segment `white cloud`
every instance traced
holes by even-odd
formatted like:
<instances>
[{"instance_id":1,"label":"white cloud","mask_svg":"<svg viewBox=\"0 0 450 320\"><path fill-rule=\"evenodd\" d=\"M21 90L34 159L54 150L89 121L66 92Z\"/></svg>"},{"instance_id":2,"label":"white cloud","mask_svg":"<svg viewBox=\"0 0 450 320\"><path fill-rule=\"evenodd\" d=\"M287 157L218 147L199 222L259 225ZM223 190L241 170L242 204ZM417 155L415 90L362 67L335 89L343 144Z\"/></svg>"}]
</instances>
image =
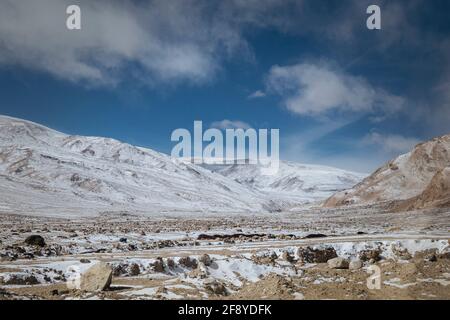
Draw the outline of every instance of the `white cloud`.
<instances>
[{"instance_id":1,"label":"white cloud","mask_svg":"<svg viewBox=\"0 0 450 320\"><path fill-rule=\"evenodd\" d=\"M271 91L281 95L283 99L283 103L287 109L297 114L315 116L326 114L331 111L364 113L380 111L387 114L395 112L402 108L404 102L403 98L392 95L382 90L372 87L364 78L353 76L323 63L319 64L303 63L289 66L280 66L276 65L271 68L266 81L267 88Z\"/></svg>"},{"instance_id":2,"label":"white cloud","mask_svg":"<svg viewBox=\"0 0 450 320\"><path fill-rule=\"evenodd\" d=\"M212 128L223 129L248 129L252 127L247 123L242 121L236 120L232 120L224 119L224 120L212 122L211 125Z\"/></svg>"},{"instance_id":3,"label":"white cloud","mask_svg":"<svg viewBox=\"0 0 450 320\"><path fill-rule=\"evenodd\" d=\"M266 93L260 90L258 90L254 92L248 96L248 99L252 99L265 97L266 95Z\"/></svg>"},{"instance_id":4,"label":"white cloud","mask_svg":"<svg viewBox=\"0 0 450 320\"><path fill-rule=\"evenodd\" d=\"M364 137L362 141L364 145L376 145L381 147L385 152L396 155L408 152L416 145L421 141L415 138L409 137L405 137L401 135L389 134L381 134L376 132L372 132Z\"/></svg>"},{"instance_id":5,"label":"white cloud","mask_svg":"<svg viewBox=\"0 0 450 320\"><path fill-rule=\"evenodd\" d=\"M65 26L66 14L66 7L74 1L64 0L51 0L29 1L2 0L0 14L0 65L16 65L50 73L55 76L66 80L96 84L113 84L122 79L125 72L132 73L132 77L152 83L162 81L167 83L182 80L198 83L210 80L220 68L221 59L233 54L238 50L244 56L248 46L241 36L240 29L228 21L210 17L207 3L193 0L185 1L151 1L137 3L133 1L77 1L81 8L82 30L68 31ZM134 66L132 70L125 67Z\"/></svg>"}]
</instances>

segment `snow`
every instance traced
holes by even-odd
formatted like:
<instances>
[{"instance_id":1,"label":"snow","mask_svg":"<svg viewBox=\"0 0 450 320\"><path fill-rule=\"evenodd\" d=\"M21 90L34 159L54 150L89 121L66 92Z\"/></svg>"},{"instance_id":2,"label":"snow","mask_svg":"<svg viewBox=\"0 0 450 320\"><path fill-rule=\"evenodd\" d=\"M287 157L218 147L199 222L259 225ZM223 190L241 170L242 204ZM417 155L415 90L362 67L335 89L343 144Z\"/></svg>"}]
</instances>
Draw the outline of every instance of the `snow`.
<instances>
[{"instance_id":1,"label":"snow","mask_svg":"<svg viewBox=\"0 0 450 320\"><path fill-rule=\"evenodd\" d=\"M272 199L279 199L281 203L304 204L324 200L338 191L352 187L366 177L366 174L351 172L335 168L324 166L297 163L285 161L280 161L280 165L277 174L273 175L263 175L259 165L239 164L216 166L215 170L219 173L251 188L268 195Z\"/></svg>"},{"instance_id":2,"label":"snow","mask_svg":"<svg viewBox=\"0 0 450 320\"><path fill-rule=\"evenodd\" d=\"M176 213L184 214L195 213L205 214L224 213L231 214L271 212L289 209L293 206L324 199L336 190L344 189L359 181L363 176L332 168L281 163L279 175L265 179L249 165L236 171L233 167L226 171L215 172L146 148L137 147L108 138L67 135L28 121L0 116L0 185L2 192L0 207L2 212L34 215L64 217L94 216L103 213L157 215ZM253 174L256 183L247 183Z\"/></svg>"}]
</instances>

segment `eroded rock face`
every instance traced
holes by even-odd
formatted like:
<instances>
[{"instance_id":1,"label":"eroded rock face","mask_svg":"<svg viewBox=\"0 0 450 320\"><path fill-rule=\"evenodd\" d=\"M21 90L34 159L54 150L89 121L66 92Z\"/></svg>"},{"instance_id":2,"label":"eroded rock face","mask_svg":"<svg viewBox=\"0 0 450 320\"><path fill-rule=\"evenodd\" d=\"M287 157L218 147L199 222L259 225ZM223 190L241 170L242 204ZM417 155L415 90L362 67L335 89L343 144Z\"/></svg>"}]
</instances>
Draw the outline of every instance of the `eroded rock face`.
<instances>
[{"instance_id":1,"label":"eroded rock face","mask_svg":"<svg viewBox=\"0 0 450 320\"><path fill-rule=\"evenodd\" d=\"M112 280L112 269L107 263L99 262L94 265L87 270L81 275L80 282L80 290L85 291L92 292L103 291L109 288Z\"/></svg>"},{"instance_id":2,"label":"eroded rock face","mask_svg":"<svg viewBox=\"0 0 450 320\"><path fill-rule=\"evenodd\" d=\"M337 257L337 254L334 248L330 247L322 249L314 249L310 247L302 247L298 249L298 254L299 258L302 262L311 263L325 263L329 260Z\"/></svg>"}]
</instances>

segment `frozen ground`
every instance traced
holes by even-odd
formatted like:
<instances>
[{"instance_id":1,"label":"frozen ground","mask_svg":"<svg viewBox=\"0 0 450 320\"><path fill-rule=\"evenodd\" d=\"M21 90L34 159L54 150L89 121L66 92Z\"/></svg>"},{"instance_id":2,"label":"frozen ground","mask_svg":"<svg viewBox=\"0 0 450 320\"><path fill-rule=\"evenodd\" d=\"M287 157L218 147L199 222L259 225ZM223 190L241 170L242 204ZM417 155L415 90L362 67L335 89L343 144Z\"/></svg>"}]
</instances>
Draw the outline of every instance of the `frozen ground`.
<instances>
[{"instance_id":1,"label":"frozen ground","mask_svg":"<svg viewBox=\"0 0 450 320\"><path fill-rule=\"evenodd\" d=\"M30 216L3 215L0 224L0 298L9 299L220 299L238 298L259 299L332 299L417 299L450 298L450 251L449 246L450 212L439 210L390 214L381 208L354 207L343 210L313 210L265 215L243 216L227 214L183 218L174 214L156 218L127 215L103 215L92 220L82 219L41 218ZM108 262L114 269L112 287L107 291L92 293L70 290L65 286L70 265L86 269L98 261ZM324 262L310 262L302 250L309 247L312 253L331 249L337 256L350 260L362 260L362 268L353 269L332 269ZM381 268L381 289L371 289L367 287L368 270L373 264ZM31 234L39 234L46 240L46 246L41 248L24 245L23 240Z\"/></svg>"}]
</instances>

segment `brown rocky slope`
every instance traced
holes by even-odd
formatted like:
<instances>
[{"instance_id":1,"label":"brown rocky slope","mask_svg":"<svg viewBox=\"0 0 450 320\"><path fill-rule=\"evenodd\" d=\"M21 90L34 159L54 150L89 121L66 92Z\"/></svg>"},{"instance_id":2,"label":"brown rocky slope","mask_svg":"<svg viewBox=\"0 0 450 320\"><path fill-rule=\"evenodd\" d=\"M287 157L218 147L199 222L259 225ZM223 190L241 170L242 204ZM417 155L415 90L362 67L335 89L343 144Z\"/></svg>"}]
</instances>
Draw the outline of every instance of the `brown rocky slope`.
<instances>
[{"instance_id":1,"label":"brown rocky slope","mask_svg":"<svg viewBox=\"0 0 450 320\"><path fill-rule=\"evenodd\" d=\"M393 211L401 211L440 207L450 207L450 135L446 135L432 139L427 142L421 143L414 147L412 151L402 155L384 165L360 183L352 188L337 193L325 201L324 207L335 207L354 204L369 204L388 201L393 203Z\"/></svg>"}]
</instances>

